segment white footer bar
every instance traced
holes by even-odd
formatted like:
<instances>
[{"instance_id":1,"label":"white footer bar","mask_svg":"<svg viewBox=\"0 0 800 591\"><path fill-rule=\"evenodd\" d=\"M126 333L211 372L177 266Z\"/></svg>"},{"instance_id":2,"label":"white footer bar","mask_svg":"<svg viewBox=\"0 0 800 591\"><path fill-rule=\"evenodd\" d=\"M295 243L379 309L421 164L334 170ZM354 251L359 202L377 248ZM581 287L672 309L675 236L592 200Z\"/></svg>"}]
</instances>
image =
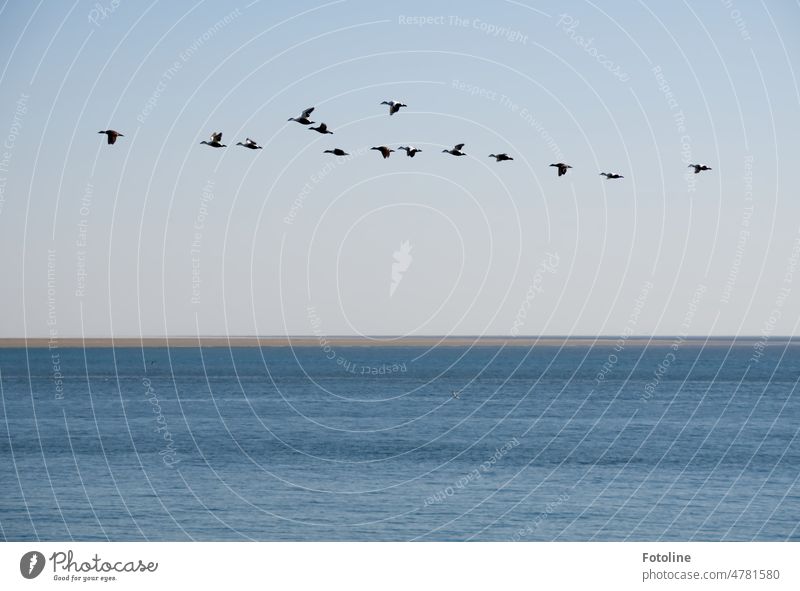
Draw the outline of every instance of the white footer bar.
<instances>
[{"instance_id":1,"label":"white footer bar","mask_svg":"<svg viewBox=\"0 0 800 591\"><path fill-rule=\"evenodd\" d=\"M240 589L377 590L383 591L547 589L622 590L635 589L800 590L800 545L796 543L341 543L204 543L9 542L0 545L0 589L175 589L211 589L229 591Z\"/></svg>"}]
</instances>

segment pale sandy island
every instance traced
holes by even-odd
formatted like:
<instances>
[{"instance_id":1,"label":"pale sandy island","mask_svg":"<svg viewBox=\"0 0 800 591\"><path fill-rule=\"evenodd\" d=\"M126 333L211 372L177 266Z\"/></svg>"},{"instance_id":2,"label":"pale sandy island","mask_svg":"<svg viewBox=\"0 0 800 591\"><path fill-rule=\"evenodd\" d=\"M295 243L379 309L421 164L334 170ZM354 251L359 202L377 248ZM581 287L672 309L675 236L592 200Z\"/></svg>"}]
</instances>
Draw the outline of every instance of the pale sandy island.
<instances>
[{"instance_id":1,"label":"pale sandy island","mask_svg":"<svg viewBox=\"0 0 800 591\"><path fill-rule=\"evenodd\" d=\"M40 348L57 347L61 348L148 347L317 347L327 345L342 347L393 347L466 346L559 347L563 346L612 345L622 341L632 344L659 346L668 346L680 341L678 336L656 336L652 337L634 336L623 338L611 336L592 337L588 336L567 337L561 336L521 337L489 336L451 336L397 337L383 336L377 337L331 336L306 336L230 336L204 336L200 337L182 336L171 337L67 338L0 338L0 348ZM799 345L800 340L789 337L774 337L767 338L755 336L733 337L715 336L711 337L691 337L684 339L684 343L709 346L752 346L757 340L772 345Z\"/></svg>"}]
</instances>

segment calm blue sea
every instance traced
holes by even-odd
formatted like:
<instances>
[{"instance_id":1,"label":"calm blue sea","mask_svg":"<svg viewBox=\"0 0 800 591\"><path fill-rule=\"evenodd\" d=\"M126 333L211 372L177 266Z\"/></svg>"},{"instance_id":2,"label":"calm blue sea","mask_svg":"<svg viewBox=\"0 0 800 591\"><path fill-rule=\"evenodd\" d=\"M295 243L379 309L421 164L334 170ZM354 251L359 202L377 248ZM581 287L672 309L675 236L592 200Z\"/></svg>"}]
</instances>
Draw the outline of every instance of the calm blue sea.
<instances>
[{"instance_id":1,"label":"calm blue sea","mask_svg":"<svg viewBox=\"0 0 800 591\"><path fill-rule=\"evenodd\" d=\"M758 358L752 345L704 347L694 342L648 347L630 340L615 349L611 343L598 346L329 348L82 349L0 349L0 538L16 540L800 540L800 395L800 347L770 344Z\"/></svg>"}]
</instances>

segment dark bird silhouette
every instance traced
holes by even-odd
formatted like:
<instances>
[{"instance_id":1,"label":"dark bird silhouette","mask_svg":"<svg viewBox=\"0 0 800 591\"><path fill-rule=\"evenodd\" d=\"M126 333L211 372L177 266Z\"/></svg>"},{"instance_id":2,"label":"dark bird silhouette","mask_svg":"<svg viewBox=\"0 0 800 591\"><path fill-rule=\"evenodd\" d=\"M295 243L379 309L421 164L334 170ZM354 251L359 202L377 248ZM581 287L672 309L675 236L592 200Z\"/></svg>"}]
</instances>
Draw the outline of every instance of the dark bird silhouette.
<instances>
[{"instance_id":1,"label":"dark bird silhouette","mask_svg":"<svg viewBox=\"0 0 800 591\"><path fill-rule=\"evenodd\" d=\"M614 173L606 173L602 172L599 174L604 176L608 179L617 179L624 178L624 176Z\"/></svg>"},{"instance_id":2,"label":"dark bird silhouette","mask_svg":"<svg viewBox=\"0 0 800 591\"><path fill-rule=\"evenodd\" d=\"M118 137L124 137L124 135L114 130L107 130L99 131L98 133L107 135L107 142L109 145L113 145Z\"/></svg>"},{"instance_id":3,"label":"dark bird silhouette","mask_svg":"<svg viewBox=\"0 0 800 591\"><path fill-rule=\"evenodd\" d=\"M203 141L199 144L204 144L215 148L228 147L221 143L222 136L222 132L216 132L211 134L211 141Z\"/></svg>"},{"instance_id":4,"label":"dark bird silhouette","mask_svg":"<svg viewBox=\"0 0 800 591\"><path fill-rule=\"evenodd\" d=\"M379 146L377 147L372 147L371 150L375 150L379 151L382 155L384 159L388 158L392 152L394 152L395 151L385 146Z\"/></svg>"},{"instance_id":5,"label":"dark bird silhouette","mask_svg":"<svg viewBox=\"0 0 800 591\"><path fill-rule=\"evenodd\" d=\"M383 101L380 105L389 105L389 112L390 116L398 112L401 107L407 107L407 105L402 103L399 101L389 100L391 101Z\"/></svg>"},{"instance_id":6,"label":"dark bird silhouette","mask_svg":"<svg viewBox=\"0 0 800 591\"><path fill-rule=\"evenodd\" d=\"M336 148L332 150L326 150L322 153L329 153L338 156L345 156L350 155L343 150L339 148Z\"/></svg>"},{"instance_id":7,"label":"dark bird silhouette","mask_svg":"<svg viewBox=\"0 0 800 591\"><path fill-rule=\"evenodd\" d=\"M705 165L695 164L690 164L689 166L690 168L694 168L694 173L697 174L702 171L712 170L712 168ZM111 143L110 139L108 143Z\"/></svg>"},{"instance_id":8,"label":"dark bird silhouette","mask_svg":"<svg viewBox=\"0 0 800 591\"><path fill-rule=\"evenodd\" d=\"M289 118L288 121L294 121L299 123L303 125L309 125L315 122L308 119L309 115L314 111L314 106L309 108L305 109L302 113L300 117L293 118Z\"/></svg>"},{"instance_id":9,"label":"dark bird silhouette","mask_svg":"<svg viewBox=\"0 0 800 591\"><path fill-rule=\"evenodd\" d=\"M513 158L504 153L499 153L501 154L490 154L489 157L492 157L496 159L496 162L500 162L509 160L513 160Z\"/></svg>"},{"instance_id":10,"label":"dark bird silhouette","mask_svg":"<svg viewBox=\"0 0 800 591\"><path fill-rule=\"evenodd\" d=\"M324 134L333 134L333 132L329 130L328 131L327 125L323 122L324 123L320 123L318 127L311 127L308 129L316 131L319 133Z\"/></svg>"},{"instance_id":11,"label":"dark bird silhouette","mask_svg":"<svg viewBox=\"0 0 800 591\"><path fill-rule=\"evenodd\" d=\"M405 150L407 154L408 157L414 157L416 153L423 151L412 146L404 147L406 146L402 146L397 149L401 150Z\"/></svg>"},{"instance_id":12,"label":"dark bird silhouette","mask_svg":"<svg viewBox=\"0 0 800 591\"><path fill-rule=\"evenodd\" d=\"M465 153L461 151L463 147L466 144L462 143L459 143L461 144L456 144L453 149L448 150L444 148L443 152L445 152L455 156L461 156L466 155Z\"/></svg>"},{"instance_id":13,"label":"dark bird silhouette","mask_svg":"<svg viewBox=\"0 0 800 591\"><path fill-rule=\"evenodd\" d=\"M558 177L562 176L566 174L568 169L573 167L569 165L564 163L556 163L548 165L552 167L557 167L558 171Z\"/></svg>"},{"instance_id":14,"label":"dark bird silhouette","mask_svg":"<svg viewBox=\"0 0 800 591\"><path fill-rule=\"evenodd\" d=\"M257 144L257 142L249 138L246 138L245 143L240 142L236 142L238 146L242 146L247 148L255 150L258 149L262 149L262 147Z\"/></svg>"}]
</instances>

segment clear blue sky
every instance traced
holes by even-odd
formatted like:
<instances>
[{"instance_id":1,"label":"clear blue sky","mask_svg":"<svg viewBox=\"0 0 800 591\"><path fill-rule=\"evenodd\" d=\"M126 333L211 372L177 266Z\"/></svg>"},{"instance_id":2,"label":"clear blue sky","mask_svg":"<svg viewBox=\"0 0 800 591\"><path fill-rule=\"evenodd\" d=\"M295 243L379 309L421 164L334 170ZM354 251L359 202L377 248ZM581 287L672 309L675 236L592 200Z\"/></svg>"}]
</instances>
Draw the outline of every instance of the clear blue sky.
<instances>
[{"instance_id":1,"label":"clear blue sky","mask_svg":"<svg viewBox=\"0 0 800 591\"><path fill-rule=\"evenodd\" d=\"M796 334L800 311L800 201L797 187L800 156L800 5L796 2L424 2L136 2L5 2L0 13L0 129L4 143L0 161L0 239L4 280L0 284L0 336L71 336L217 334L622 334L760 334ZM307 106L336 133L325 137L289 121ZM423 149L413 160L398 152L385 161L370 146L410 144ZM198 143L220 129L229 148L216 150ZM409 105L391 118L380 101L396 98ZM126 134L112 147L96 132L109 127ZM575 167L560 179L548 164L562 160ZM440 152L463 141L468 156L457 158ZM706 163L714 170L692 176L686 162ZM354 155L346 161L321 152L339 146ZM265 147L254 152L235 145L249 136ZM497 164L487 154L507 151L516 160ZM410 246L402 264L393 258L405 241ZM600 171L621 173L625 179L604 181Z\"/></svg>"}]
</instances>

